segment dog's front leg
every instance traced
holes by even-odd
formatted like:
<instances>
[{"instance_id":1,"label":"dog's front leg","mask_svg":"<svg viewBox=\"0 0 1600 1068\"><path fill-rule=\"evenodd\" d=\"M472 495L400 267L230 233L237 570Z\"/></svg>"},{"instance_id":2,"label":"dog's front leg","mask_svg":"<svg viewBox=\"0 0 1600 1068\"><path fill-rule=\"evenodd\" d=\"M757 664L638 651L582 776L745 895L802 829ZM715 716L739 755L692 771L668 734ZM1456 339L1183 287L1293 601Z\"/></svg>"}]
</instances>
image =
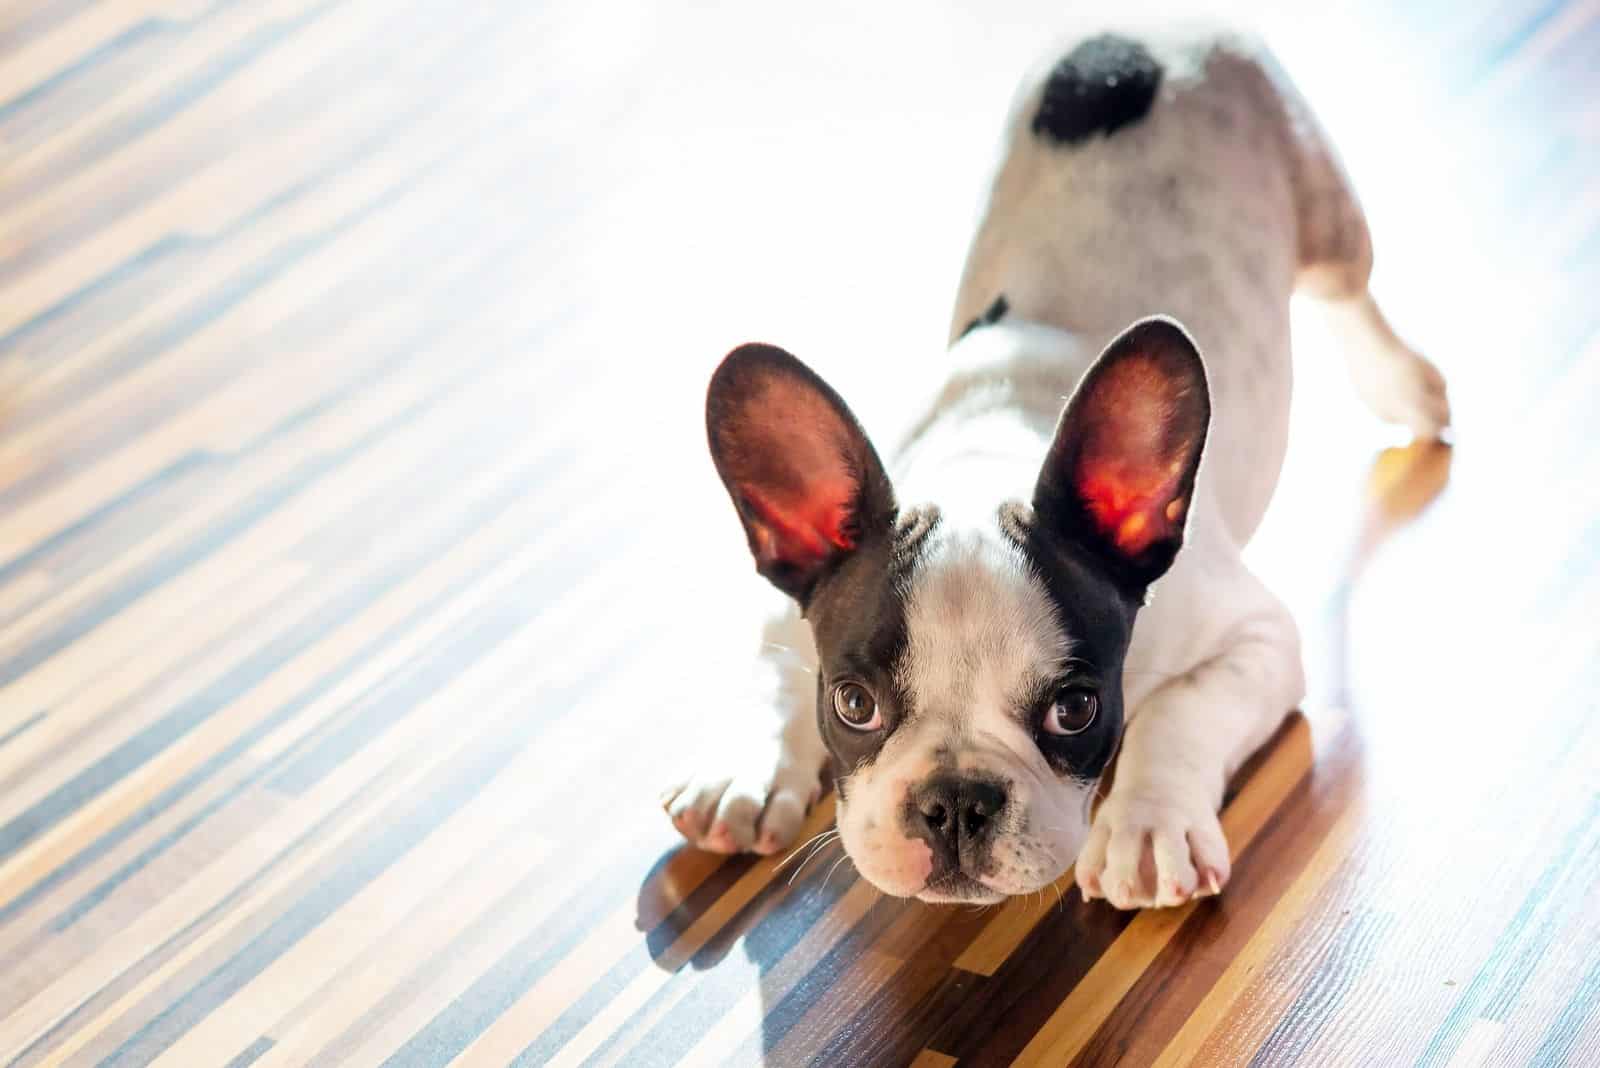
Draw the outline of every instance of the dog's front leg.
<instances>
[{"instance_id":1,"label":"dog's front leg","mask_svg":"<svg viewBox=\"0 0 1600 1068\"><path fill-rule=\"evenodd\" d=\"M696 756L691 772L676 779L662 795L662 803L680 834L700 848L719 853L754 852L769 854L791 845L819 792L826 753L816 722L816 654L810 629L793 603L786 600L773 612L763 630L763 641L745 686L729 701L720 698L706 710L705 737L720 740Z\"/></svg>"},{"instance_id":2,"label":"dog's front leg","mask_svg":"<svg viewBox=\"0 0 1600 1068\"><path fill-rule=\"evenodd\" d=\"M1268 737L1303 695L1304 685L1297 631L1290 615L1263 587L1249 579L1251 610L1225 629L1220 652L1150 693L1135 709L1125 733L1112 788L1096 814L1089 837L1076 862L1076 876L1085 898L1102 897L1118 908L1180 905L1192 898L1218 893L1230 875L1230 855L1217 815L1226 783L1234 772Z\"/></svg>"}]
</instances>

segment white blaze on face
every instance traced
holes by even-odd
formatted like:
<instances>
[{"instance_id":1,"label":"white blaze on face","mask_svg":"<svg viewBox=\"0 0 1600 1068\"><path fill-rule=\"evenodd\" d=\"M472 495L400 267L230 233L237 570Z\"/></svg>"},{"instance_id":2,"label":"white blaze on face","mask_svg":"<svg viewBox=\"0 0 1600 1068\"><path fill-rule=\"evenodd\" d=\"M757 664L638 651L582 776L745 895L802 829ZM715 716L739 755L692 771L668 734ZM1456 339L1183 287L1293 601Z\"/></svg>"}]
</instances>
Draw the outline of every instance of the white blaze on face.
<instances>
[{"instance_id":1,"label":"white blaze on face","mask_svg":"<svg viewBox=\"0 0 1600 1068\"><path fill-rule=\"evenodd\" d=\"M920 895L929 873L932 853L925 841L908 836L904 820L911 792L938 770L977 775L1005 782L1009 803L981 882L999 895L1028 893L1052 881L1070 866L1087 832L1087 804L1092 785L1058 777L1039 751L1023 719L1042 685L1056 677L1071 648L1046 591L1021 552L997 531L939 532L914 574L907 604L907 645L898 680L910 706L900 711L900 723L871 764L849 776L838 812L842 841L863 876L884 891L899 896Z\"/></svg>"}]
</instances>

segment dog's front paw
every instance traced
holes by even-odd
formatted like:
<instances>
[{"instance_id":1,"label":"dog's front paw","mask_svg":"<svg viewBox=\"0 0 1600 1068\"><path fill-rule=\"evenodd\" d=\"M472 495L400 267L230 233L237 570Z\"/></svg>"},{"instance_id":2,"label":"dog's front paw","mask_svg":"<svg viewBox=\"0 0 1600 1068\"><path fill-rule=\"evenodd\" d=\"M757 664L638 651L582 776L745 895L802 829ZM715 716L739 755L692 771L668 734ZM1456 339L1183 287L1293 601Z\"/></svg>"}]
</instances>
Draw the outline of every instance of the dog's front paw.
<instances>
[{"instance_id":1,"label":"dog's front paw","mask_svg":"<svg viewBox=\"0 0 1600 1068\"><path fill-rule=\"evenodd\" d=\"M678 831L692 844L704 850L726 854L751 851L771 855L793 843L812 805L816 802L821 790L820 765L811 761L778 760L776 764L770 759L736 761L721 774L715 772L696 774L667 788L661 795L662 804ZM728 774L741 763L746 770Z\"/></svg>"},{"instance_id":2,"label":"dog's front paw","mask_svg":"<svg viewBox=\"0 0 1600 1068\"><path fill-rule=\"evenodd\" d=\"M1076 878L1084 898L1103 897L1115 907L1125 909L1174 906L1219 892L1230 875L1229 851L1216 812L1207 803L1134 793L1120 797L1115 787L1094 818L1090 834L1076 862Z\"/></svg>"}]
</instances>

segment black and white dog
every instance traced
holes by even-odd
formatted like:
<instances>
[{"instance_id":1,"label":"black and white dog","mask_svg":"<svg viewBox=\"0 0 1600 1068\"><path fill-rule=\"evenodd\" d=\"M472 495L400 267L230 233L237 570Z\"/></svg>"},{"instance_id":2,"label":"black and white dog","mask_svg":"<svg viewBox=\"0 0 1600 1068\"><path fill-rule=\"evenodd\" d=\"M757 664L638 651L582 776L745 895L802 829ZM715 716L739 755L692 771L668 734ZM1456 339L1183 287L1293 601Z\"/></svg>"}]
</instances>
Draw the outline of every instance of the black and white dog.
<instances>
[{"instance_id":1,"label":"black and white dog","mask_svg":"<svg viewBox=\"0 0 1600 1068\"><path fill-rule=\"evenodd\" d=\"M1393 334L1366 289L1372 257L1366 222L1337 159L1307 107L1261 46L1237 35L1213 33L1095 34L1057 52L1023 82L955 305L947 377L889 471L841 398L799 360L772 345L746 344L726 356L710 383L706 417L712 456L742 521L759 572L787 597L765 632L748 716L768 718L759 744L670 788L664 802L679 831L706 850L773 852L793 842L831 755L841 841L862 875L886 893L936 902L985 902L1040 889L1075 863L1081 891L1124 908L1173 905L1220 890L1231 864L1217 814L1226 781L1304 695L1297 630L1288 612L1240 561L1273 491L1285 450L1290 396L1289 297L1297 285L1325 300L1342 332L1358 390L1379 415L1433 436L1450 418L1441 375ZM1094 811L1097 783L1120 750L1113 787Z\"/></svg>"}]
</instances>

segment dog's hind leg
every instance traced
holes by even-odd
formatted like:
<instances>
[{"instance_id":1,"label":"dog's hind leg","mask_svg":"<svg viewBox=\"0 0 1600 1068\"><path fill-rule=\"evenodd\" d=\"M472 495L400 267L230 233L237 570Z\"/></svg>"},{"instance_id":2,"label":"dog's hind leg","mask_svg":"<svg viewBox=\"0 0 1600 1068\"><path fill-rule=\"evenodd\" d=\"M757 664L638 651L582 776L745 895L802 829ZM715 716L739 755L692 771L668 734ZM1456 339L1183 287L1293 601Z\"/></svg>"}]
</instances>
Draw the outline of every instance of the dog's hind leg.
<instances>
[{"instance_id":1,"label":"dog's hind leg","mask_svg":"<svg viewBox=\"0 0 1600 1068\"><path fill-rule=\"evenodd\" d=\"M1394 331L1368 289L1373 257L1369 226L1348 177L1325 133L1302 97L1270 56L1263 53L1260 62L1282 110L1283 142L1293 187L1298 229L1298 288L1324 303L1358 394L1373 412L1385 421L1406 425L1419 437L1437 437L1451 420L1444 378L1433 364L1404 342Z\"/></svg>"}]
</instances>

